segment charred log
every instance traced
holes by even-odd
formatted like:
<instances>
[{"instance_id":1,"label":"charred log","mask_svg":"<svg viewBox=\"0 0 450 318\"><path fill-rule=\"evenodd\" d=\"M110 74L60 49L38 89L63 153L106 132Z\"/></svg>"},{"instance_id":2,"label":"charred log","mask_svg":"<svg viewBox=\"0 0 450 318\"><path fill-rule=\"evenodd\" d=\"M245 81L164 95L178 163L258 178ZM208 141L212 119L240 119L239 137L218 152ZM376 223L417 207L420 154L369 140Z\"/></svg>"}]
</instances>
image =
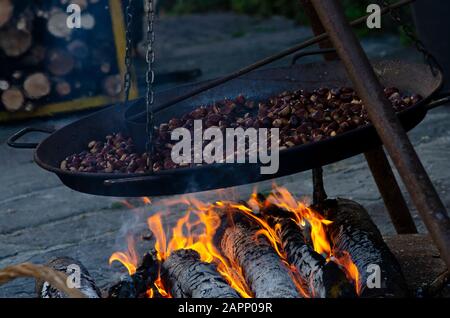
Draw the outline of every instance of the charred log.
<instances>
[{"instance_id":1,"label":"charred log","mask_svg":"<svg viewBox=\"0 0 450 318\"><path fill-rule=\"evenodd\" d=\"M242 269L246 282L256 298L297 298L301 297L294 283L292 275L289 268L284 264L282 260L271 245L267 238L258 234L259 227L254 222L237 211L230 211L230 222L223 222L228 225L217 232L216 237L220 244L221 250L227 258L237 263Z\"/></svg>"},{"instance_id":2,"label":"charred log","mask_svg":"<svg viewBox=\"0 0 450 318\"><path fill-rule=\"evenodd\" d=\"M143 258L141 265L137 268L135 273L130 276L126 276L117 283L110 287L107 293L109 298L144 298L148 290L152 287L155 280L157 279L160 265L155 256L154 253L146 253Z\"/></svg>"},{"instance_id":3,"label":"charred log","mask_svg":"<svg viewBox=\"0 0 450 318\"><path fill-rule=\"evenodd\" d=\"M355 288L348 280L345 274L336 263L331 261L327 262L323 256L316 252L306 241L302 230L290 217L287 212L274 205L270 205L263 208L262 212L264 216L270 223L275 224L282 243L281 247L284 252L289 263L295 267L297 272L309 290L311 298L331 298L356 297Z\"/></svg>"},{"instance_id":4,"label":"charred log","mask_svg":"<svg viewBox=\"0 0 450 318\"><path fill-rule=\"evenodd\" d=\"M73 277L74 279L73 283L75 287L89 298L100 298L101 294L89 272L80 262L72 258L66 257L62 257L51 260L48 264L48 266L56 270L67 274L69 278ZM69 298L64 293L55 288L45 281L37 280L35 289L39 298Z\"/></svg>"},{"instance_id":5,"label":"charred log","mask_svg":"<svg viewBox=\"0 0 450 318\"><path fill-rule=\"evenodd\" d=\"M217 271L215 265L208 263L202 262L198 253L193 250L188 249L186 250L179 250L172 253L168 259L163 264L163 276L165 281L169 286L173 297L180 298L239 298L238 293L232 288L228 284L224 279Z\"/></svg>"},{"instance_id":6,"label":"charred log","mask_svg":"<svg viewBox=\"0 0 450 318\"><path fill-rule=\"evenodd\" d=\"M326 218L333 222L328 227L328 231L333 247L333 253L337 259L344 257L349 256L356 267L359 275L358 284L359 295L362 297L403 297L407 296L407 286L399 265L395 257L385 243L380 232L365 209L359 204L353 201L339 198L338 200L326 200Z\"/></svg>"}]
</instances>

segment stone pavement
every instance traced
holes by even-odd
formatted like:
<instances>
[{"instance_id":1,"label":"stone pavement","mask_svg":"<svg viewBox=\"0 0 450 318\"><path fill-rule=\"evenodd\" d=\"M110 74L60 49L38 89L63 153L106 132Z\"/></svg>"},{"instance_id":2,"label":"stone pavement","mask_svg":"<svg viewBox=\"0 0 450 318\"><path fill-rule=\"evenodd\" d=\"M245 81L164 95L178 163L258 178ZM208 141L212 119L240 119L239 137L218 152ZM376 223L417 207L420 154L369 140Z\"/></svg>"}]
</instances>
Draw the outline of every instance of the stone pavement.
<instances>
[{"instance_id":1,"label":"stone pavement","mask_svg":"<svg viewBox=\"0 0 450 318\"><path fill-rule=\"evenodd\" d=\"M108 259L113 251L125 248L124 233L139 224L143 217L159 209L167 198L154 198L152 208L144 207L131 211L119 203L123 198L107 198L77 193L63 186L55 176L39 168L32 160L32 150L12 150L3 143L10 134L27 125L43 125L60 127L80 117L80 115L70 115L63 118L40 120L0 127L0 268L22 262L44 263L52 257L65 255L79 259L85 264L100 286L104 286L115 280L123 270L120 266L109 267ZM157 65L160 71L201 67L204 78L211 78L232 70L289 46L310 35L309 30L277 17L266 20L228 14L216 14L204 16L188 16L177 19L172 17L162 20L157 31L159 44ZM450 132L447 127L450 122L450 108L442 107L430 112L426 119L410 135L419 154L447 208L450 209ZM341 196L354 199L364 205L385 235L394 233L380 197L363 156L358 156L325 167L325 182L329 196ZM364 40L364 46L372 57L399 56L417 60L417 56L402 48L394 36ZM275 180L298 195L311 195L310 171ZM29 279L21 279L0 288L0 297L33 297L33 282ZM246 199L251 192L254 184L223 190L224 197ZM206 200L217 199L217 193L206 192L196 195ZM271 182L265 182L257 186L262 191L271 187ZM172 210L169 217L173 221L182 211ZM420 229L424 230L413 208L414 217Z\"/></svg>"}]
</instances>

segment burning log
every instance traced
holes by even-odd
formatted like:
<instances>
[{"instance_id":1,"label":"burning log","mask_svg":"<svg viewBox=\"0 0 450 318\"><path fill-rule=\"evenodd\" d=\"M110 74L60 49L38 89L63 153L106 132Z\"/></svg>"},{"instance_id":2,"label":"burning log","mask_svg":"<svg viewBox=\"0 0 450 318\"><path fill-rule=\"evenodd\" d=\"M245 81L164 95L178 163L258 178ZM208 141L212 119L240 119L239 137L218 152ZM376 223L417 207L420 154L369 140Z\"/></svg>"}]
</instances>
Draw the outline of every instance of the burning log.
<instances>
[{"instance_id":1,"label":"burning log","mask_svg":"<svg viewBox=\"0 0 450 318\"><path fill-rule=\"evenodd\" d=\"M338 262L347 262L349 257L356 267L357 271L357 288L358 294L362 297L407 297L407 286L399 265L395 257L385 243L378 229L371 219L366 210L359 204L353 201L340 198L336 200L328 200L324 203L328 207L325 213L327 219L333 222L327 228L333 247L333 252Z\"/></svg>"},{"instance_id":2,"label":"burning log","mask_svg":"<svg viewBox=\"0 0 450 318\"><path fill-rule=\"evenodd\" d=\"M25 98L22 92L19 88L13 87L10 88L4 91L1 97L1 101L6 110L10 112L15 112L21 110L23 107L25 102Z\"/></svg>"},{"instance_id":3,"label":"burning log","mask_svg":"<svg viewBox=\"0 0 450 318\"><path fill-rule=\"evenodd\" d=\"M221 250L227 258L235 262L241 267L247 283L256 298L297 298L301 297L294 282L290 271L265 236L258 235L259 227L246 217L239 211L234 210L230 216L232 219L230 225L217 232L216 239L220 242Z\"/></svg>"},{"instance_id":4,"label":"burning log","mask_svg":"<svg viewBox=\"0 0 450 318\"><path fill-rule=\"evenodd\" d=\"M282 245L281 247L284 252L289 263L294 266L302 280L307 286L310 292L310 296L314 298L347 298L356 296L355 289L348 280L344 272L339 268L337 264L331 261L327 262L323 256L318 253L306 242L302 229L290 217L287 212L272 204L265 207L261 211L266 219L277 229Z\"/></svg>"},{"instance_id":5,"label":"burning log","mask_svg":"<svg viewBox=\"0 0 450 318\"><path fill-rule=\"evenodd\" d=\"M34 73L27 77L24 82L23 87L26 95L31 99L38 99L48 95L51 90L51 85L49 80L47 76L43 73Z\"/></svg>"},{"instance_id":6,"label":"burning log","mask_svg":"<svg viewBox=\"0 0 450 318\"><path fill-rule=\"evenodd\" d=\"M135 273L122 279L116 284L109 288L108 293L108 298L144 298L147 292L152 286L154 282L158 276L160 265L156 260L155 254L153 253L146 253L143 258L141 265L137 268Z\"/></svg>"},{"instance_id":7,"label":"burning log","mask_svg":"<svg viewBox=\"0 0 450 318\"><path fill-rule=\"evenodd\" d=\"M73 274L75 278L73 282L75 287L89 298L100 298L101 294L89 272L79 261L68 257L62 257L51 260L48 264L48 266L58 271L69 275ZM41 280L37 280L35 289L39 298L67 298L67 295L55 288L46 281ZM79 283L79 287L75 285Z\"/></svg>"},{"instance_id":8,"label":"burning log","mask_svg":"<svg viewBox=\"0 0 450 318\"><path fill-rule=\"evenodd\" d=\"M170 256L163 264L163 277L170 287L172 296L178 298L239 298L238 293L232 288L228 284L224 279L217 271L216 266L210 263L205 263L200 260L200 256L196 251L189 249L184 249L173 252Z\"/></svg>"}]
</instances>

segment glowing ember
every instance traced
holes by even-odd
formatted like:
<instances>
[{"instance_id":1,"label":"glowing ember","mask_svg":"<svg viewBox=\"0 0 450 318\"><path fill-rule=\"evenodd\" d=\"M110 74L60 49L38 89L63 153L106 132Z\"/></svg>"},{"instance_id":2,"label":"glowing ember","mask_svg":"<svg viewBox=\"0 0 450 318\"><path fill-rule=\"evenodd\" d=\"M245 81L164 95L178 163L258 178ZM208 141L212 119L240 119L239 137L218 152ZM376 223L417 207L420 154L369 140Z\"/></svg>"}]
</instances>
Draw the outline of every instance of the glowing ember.
<instances>
[{"instance_id":1,"label":"glowing ember","mask_svg":"<svg viewBox=\"0 0 450 318\"><path fill-rule=\"evenodd\" d=\"M335 262L341 266L344 270L346 274L348 279L355 283L356 294L360 295L360 289L359 274L358 270L356 266L352 260L350 255L349 253L344 251L342 255L336 256L334 258Z\"/></svg>"},{"instance_id":2,"label":"glowing ember","mask_svg":"<svg viewBox=\"0 0 450 318\"><path fill-rule=\"evenodd\" d=\"M155 280L154 285L160 295L164 298L171 298L171 296L169 292L166 289L160 276L158 274L158 278ZM148 297L150 298L153 298L154 294L152 289L151 288L148 290L152 290L152 297Z\"/></svg>"},{"instance_id":3,"label":"glowing ember","mask_svg":"<svg viewBox=\"0 0 450 318\"><path fill-rule=\"evenodd\" d=\"M217 230L221 224L221 219L225 213L242 213L254 220L261 228L255 235L264 235L272 245L280 257L291 270L293 279L302 295L306 297L311 296L303 289L295 269L287 261L281 249L278 224L272 226L261 217L255 214L263 204L273 204L292 214L291 218L301 228L310 230L310 237L314 250L324 256L327 260L334 259L345 271L348 278L354 282L359 294L358 271L348 254L341 255L339 258L333 255L331 245L326 233L326 228L331 222L299 200L296 200L288 190L282 187L275 186L272 192L264 202L260 201L256 193L253 193L247 202L242 204L234 202L220 201L213 203L206 203L190 197L183 197L170 201L166 205L168 209L173 205L184 205L186 213L178 219L173 227L169 228L162 217L168 213L158 212L148 218L147 223L155 238L155 249L157 253L157 259L162 262L168 258L174 251L181 249L191 249L198 252L202 261L215 264L218 271L235 290L243 297L253 297L246 283L239 265L223 256L215 245L214 238ZM138 261L138 257L134 248L134 241L129 239L127 252L116 252L110 257L110 262L119 261L126 267L131 276L135 271ZM156 291L163 297L171 297L159 274L153 288L146 293L149 298L155 297ZM141 198L146 205L151 203L150 198Z\"/></svg>"}]
</instances>

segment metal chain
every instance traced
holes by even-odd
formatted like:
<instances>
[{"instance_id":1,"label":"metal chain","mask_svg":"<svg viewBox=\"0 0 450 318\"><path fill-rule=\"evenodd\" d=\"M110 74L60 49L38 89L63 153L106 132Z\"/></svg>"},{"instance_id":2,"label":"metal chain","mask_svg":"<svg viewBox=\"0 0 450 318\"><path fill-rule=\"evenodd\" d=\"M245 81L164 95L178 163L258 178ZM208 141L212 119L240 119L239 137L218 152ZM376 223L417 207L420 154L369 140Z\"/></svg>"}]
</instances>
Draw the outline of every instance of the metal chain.
<instances>
[{"instance_id":1,"label":"metal chain","mask_svg":"<svg viewBox=\"0 0 450 318\"><path fill-rule=\"evenodd\" d=\"M124 93L125 105L127 105L129 98L131 83L131 59L132 43L131 30L133 19L133 15L132 11L133 5L133 0L129 0L126 9L126 37L125 60L125 66L126 68L124 76Z\"/></svg>"},{"instance_id":2,"label":"metal chain","mask_svg":"<svg viewBox=\"0 0 450 318\"><path fill-rule=\"evenodd\" d=\"M155 78L155 74L153 68L155 57L154 45L155 39L154 25L155 15L154 0L147 0L147 29L146 38L147 42L146 59L147 64L146 81L147 87L146 100L147 122L146 131L147 137L146 151L151 155L153 151L154 119L153 107L154 101L154 93L153 86Z\"/></svg>"},{"instance_id":3,"label":"metal chain","mask_svg":"<svg viewBox=\"0 0 450 318\"><path fill-rule=\"evenodd\" d=\"M423 42L418 38L410 24L403 21L398 10L390 10L389 13L391 19L401 27L408 38L414 45L417 51L418 51L422 54L425 61L428 65L433 75L437 75L438 72L441 68L438 62L434 56L427 49ZM390 5L388 1L384 0L378 0L379 4L384 7L389 7Z\"/></svg>"}]
</instances>

